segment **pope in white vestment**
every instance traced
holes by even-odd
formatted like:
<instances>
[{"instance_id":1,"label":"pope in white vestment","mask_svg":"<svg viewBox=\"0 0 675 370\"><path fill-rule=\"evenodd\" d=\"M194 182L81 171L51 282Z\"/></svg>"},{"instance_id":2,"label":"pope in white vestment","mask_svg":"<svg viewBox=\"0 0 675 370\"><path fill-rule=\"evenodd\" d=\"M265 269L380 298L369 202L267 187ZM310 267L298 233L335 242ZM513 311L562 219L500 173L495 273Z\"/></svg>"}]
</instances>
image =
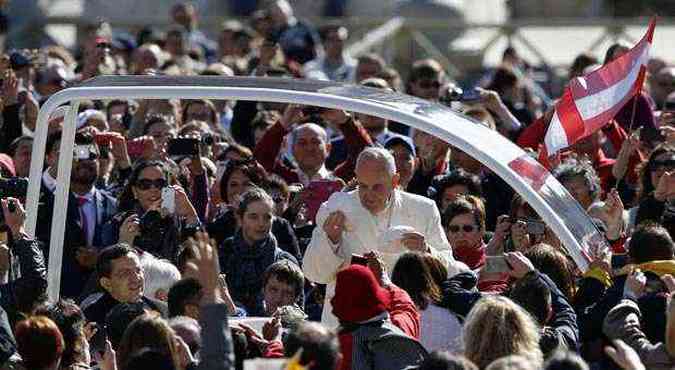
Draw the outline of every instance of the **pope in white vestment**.
<instances>
[{"instance_id":1,"label":"pope in white vestment","mask_svg":"<svg viewBox=\"0 0 675 370\"><path fill-rule=\"evenodd\" d=\"M466 268L463 264L454 260L451 249L442 226L439 212L434 202L427 198L395 189L395 185L386 192L387 199L374 213L371 209L376 201L369 198L370 194L359 194L359 192L371 192L375 189L381 189L382 175L369 164L361 165L363 152L357 166L358 189L348 193L341 192L333 194L321 207L317 213L315 229L303 259L303 268L305 277L314 282L327 285L326 295L322 318L322 323L331 328L337 327L339 323L333 314L330 301L334 294L336 273L350 263L352 254L362 255L371 251L377 251L382 257L387 269L391 272L399 256L407 250L421 250L403 246L408 243L395 242L397 238L390 235L414 233L423 239L424 249L445 261L451 276ZM340 218L342 229L341 240L334 244L325 229L333 224L330 216L339 212L344 216ZM378 156L391 155L383 148L370 148L365 150L368 162L376 162ZM364 168L369 170L364 174Z\"/></svg>"}]
</instances>

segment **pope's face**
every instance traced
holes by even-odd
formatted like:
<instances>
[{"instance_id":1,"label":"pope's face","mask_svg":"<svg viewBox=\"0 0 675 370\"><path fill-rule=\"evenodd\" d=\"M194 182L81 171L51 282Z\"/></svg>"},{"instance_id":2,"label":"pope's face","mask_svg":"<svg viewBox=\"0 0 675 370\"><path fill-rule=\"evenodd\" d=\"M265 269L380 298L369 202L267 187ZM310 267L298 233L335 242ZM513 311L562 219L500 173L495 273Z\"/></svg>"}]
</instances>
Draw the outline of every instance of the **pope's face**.
<instances>
[{"instance_id":1,"label":"pope's face","mask_svg":"<svg viewBox=\"0 0 675 370\"><path fill-rule=\"evenodd\" d=\"M393 190L398 183L399 178L398 174L391 175L382 161L375 160L364 160L357 165L356 172L359 196L362 206L373 214L377 214L384 210Z\"/></svg>"}]
</instances>

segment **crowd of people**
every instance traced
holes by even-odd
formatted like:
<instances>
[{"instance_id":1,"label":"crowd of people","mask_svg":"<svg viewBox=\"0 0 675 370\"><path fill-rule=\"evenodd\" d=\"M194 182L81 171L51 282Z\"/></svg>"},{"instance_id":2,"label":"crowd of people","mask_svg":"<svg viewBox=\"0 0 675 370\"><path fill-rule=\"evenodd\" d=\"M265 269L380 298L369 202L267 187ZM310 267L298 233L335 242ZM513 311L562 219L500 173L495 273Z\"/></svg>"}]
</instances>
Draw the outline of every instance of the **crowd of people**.
<instances>
[{"instance_id":1,"label":"crowd of people","mask_svg":"<svg viewBox=\"0 0 675 370\"><path fill-rule=\"evenodd\" d=\"M421 58L404 71L388 66L382 57L372 53L353 58L343 51L350 33L343 25L314 26L295 17L287 0L275 0L255 12L248 23L225 21L216 41L200 30L194 6L179 2L170 12L171 28L165 34L149 27L134 35L112 31L105 22L90 27L77 51L51 45L36 51L12 50L1 59L0 197L2 209L0 251L0 367L11 369L240 369L248 358L293 358L308 369L625 369L668 369L675 366L675 305L670 299L675 286L675 69L663 60L651 59L644 89L597 132L543 163L585 210L612 249L593 255L589 270L581 271L553 232L526 201L480 162L436 137L386 119L332 109L252 101L170 100L81 101L70 177L59 301L47 300L47 272L59 158L63 125L66 106L50 116L35 238L25 234L25 196L38 108L54 93L98 75L183 75L285 77L321 79L404 93L454 108L537 156L553 113L532 90L531 67L510 47L504 54L503 64L488 73L471 92L459 90L437 60ZM568 77L581 76L619 57L629 47L616 43L602 61L583 53L572 62Z\"/></svg>"}]
</instances>

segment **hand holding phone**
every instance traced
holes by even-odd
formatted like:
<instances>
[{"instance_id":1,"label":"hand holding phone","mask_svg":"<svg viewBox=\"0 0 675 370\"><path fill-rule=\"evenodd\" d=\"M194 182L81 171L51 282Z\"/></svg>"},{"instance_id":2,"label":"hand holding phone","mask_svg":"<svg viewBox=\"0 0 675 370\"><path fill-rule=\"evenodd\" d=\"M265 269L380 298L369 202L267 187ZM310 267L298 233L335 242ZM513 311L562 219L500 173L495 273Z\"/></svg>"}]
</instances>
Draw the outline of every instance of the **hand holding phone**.
<instances>
[{"instance_id":1,"label":"hand holding phone","mask_svg":"<svg viewBox=\"0 0 675 370\"><path fill-rule=\"evenodd\" d=\"M487 256L486 261L481 273L492 274L500 274L507 273L511 270L510 266L504 255L498 256Z\"/></svg>"},{"instance_id":2,"label":"hand holding phone","mask_svg":"<svg viewBox=\"0 0 675 370\"><path fill-rule=\"evenodd\" d=\"M161 198L161 209L168 214L175 214L175 190L171 187L166 187L162 189Z\"/></svg>"}]
</instances>

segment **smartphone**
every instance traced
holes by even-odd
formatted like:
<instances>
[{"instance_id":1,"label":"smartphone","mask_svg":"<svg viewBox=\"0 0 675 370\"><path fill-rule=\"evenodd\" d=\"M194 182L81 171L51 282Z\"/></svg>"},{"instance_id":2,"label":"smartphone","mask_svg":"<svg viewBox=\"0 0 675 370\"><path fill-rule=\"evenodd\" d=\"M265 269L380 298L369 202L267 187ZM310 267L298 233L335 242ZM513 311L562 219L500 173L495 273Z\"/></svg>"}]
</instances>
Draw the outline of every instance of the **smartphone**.
<instances>
[{"instance_id":1,"label":"smartphone","mask_svg":"<svg viewBox=\"0 0 675 370\"><path fill-rule=\"evenodd\" d=\"M368 266L368 259L365 257L361 255L357 254L352 254L351 257L351 264L358 265Z\"/></svg>"},{"instance_id":2,"label":"smartphone","mask_svg":"<svg viewBox=\"0 0 675 370\"><path fill-rule=\"evenodd\" d=\"M109 146L114 136L109 133L99 133L95 135L95 141L97 145L102 146Z\"/></svg>"},{"instance_id":3,"label":"smartphone","mask_svg":"<svg viewBox=\"0 0 675 370\"><path fill-rule=\"evenodd\" d=\"M96 332L90 340L89 342L90 346L90 352L93 354L97 352L105 352L105 344L107 340L106 326L103 324L96 324Z\"/></svg>"},{"instance_id":4,"label":"smartphone","mask_svg":"<svg viewBox=\"0 0 675 370\"><path fill-rule=\"evenodd\" d=\"M142 156L143 153L145 148L146 143L145 139L139 138L141 139L130 140L132 141L127 141L127 151L130 157L136 158Z\"/></svg>"},{"instance_id":5,"label":"smartphone","mask_svg":"<svg viewBox=\"0 0 675 370\"><path fill-rule=\"evenodd\" d=\"M175 190L170 187L166 187L162 189L161 198L161 208L167 212L167 213L172 214L175 212Z\"/></svg>"},{"instance_id":6,"label":"smartphone","mask_svg":"<svg viewBox=\"0 0 675 370\"><path fill-rule=\"evenodd\" d=\"M505 273L510 271L511 269L505 257L503 256L486 256L486 262L482 270L483 272L488 273Z\"/></svg>"},{"instance_id":7,"label":"smartphone","mask_svg":"<svg viewBox=\"0 0 675 370\"><path fill-rule=\"evenodd\" d=\"M477 101L481 99L481 97L480 93L477 89L473 88L467 90L465 90L457 97L457 101L464 102L468 102Z\"/></svg>"},{"instance_id":8,"label":"smartphone","mask_svg":"<svg viewBox=\"0 0 675 370\"><path fill-rule=\"evenodd\" d=\"M314 220L320 206L334 193L342 190L343 184L341 181L331 180L319 180L310 182L305 191L305 203L307 207L307 216L309 220Z\"/></svg>"},{"instance_id":9,"label":"smartphone","mask_svg":"<svg viewBox=\"0 0 675 370\"><path fill-rule=\"evenodd\" d=\"M169 140L168 145L168 149L167 151L170 156L196 156L200 154L200 140L197 138L175 138Z\"/></svg>"},{"instance_id":10,"label":"smartphone","mask_svg":"<svg viewBox=\"0 0 675 370\"><path fill-rule=\"evenodd\" d=\"M527 230L528 234L539 235L541 235L545 233L545 225L543 222L537 221L528 220L527 223Z\"/></svg>"}]
</instances>

